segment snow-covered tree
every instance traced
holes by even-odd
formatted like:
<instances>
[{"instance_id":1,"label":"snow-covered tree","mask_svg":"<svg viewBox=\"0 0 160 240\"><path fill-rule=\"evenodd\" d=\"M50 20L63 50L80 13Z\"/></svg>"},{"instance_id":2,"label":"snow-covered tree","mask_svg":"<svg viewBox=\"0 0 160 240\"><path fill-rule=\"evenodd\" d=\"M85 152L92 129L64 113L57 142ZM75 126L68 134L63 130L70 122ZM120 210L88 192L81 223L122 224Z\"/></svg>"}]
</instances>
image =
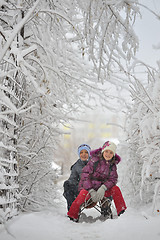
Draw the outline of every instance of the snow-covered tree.
<instances>
[{"instance_id":1,"label":"snow-covered tree","mask_svg":"<svg viewBox=\"0 0 160 240\"><path fill-rule=\"evenodd\" d=\"M132 195L132 203L140 205L148 203L152 203L152 208L153 212L159 211L160 205L160 172L159 161L160 153L159 136L160 132L159 119L159 111L160 97L159 99L160 83L159 74L156 70L150 69L147 65L148 78L148 82L143 82L136 78L135 81L131 88L131 92L132 96L133 104L130 108L130 112L128 115L128 122L127 127L128 131L128 158L126 172L126 182L128 182L128 192L131 197Z\"/></svg>"},{"instance_id":2,"label":"snow-covered tree","mask_svg":"<svg viewBox=\"0 0 160 240\"><path fill-rule=\"evenodd\" d=\"M18 152L17 147L17 138L19 126L21 125L21 118L19 113L23 107L24 93L25 81L24 76L18 69L17 61L11 49L10 43L10 35L13 30L12 20L13 18L13 23L17 21L14 19L19 17L17 9L14 8L13 3L9 3L2 1L1 4L1 15L0 20L1 24L0 39L0 49L1 55L0 70L1 74L0 79L0 104L1 108L0 125L0 137L1 135L0 144L1 151L0 160L0 170L1 174L0 187L0 203L1 207L0 218L0 222L2 222L6 219L16 214L18 210L18 205L17 200L19 199L19 195L18 174L19 174L18 167L17 157ZM13 48L18 46L20 34L13 40ZM16 18L14 15L15 12Z\"/></svg>"},{"instance_id":3,"label":"snow-covered tree","mask_svg":"<svg viewBox=\"0 0 160 240\"><path fill-rule=\"evenodd\" d=\"M121 79L119 73L123 73L128 72L127 63L134 57L139 45L138 43L138 39L132 27L134 23L137 14L139 14L139 9L136 4L139 1L109 1L105 0L97 1L91 0L93 1L73 1L74 4L77 3L76 14L72 14L72 19L75 23L76 28L79 32L78 36L73 35L69 37L72 41L77 43L81 36L81 41L78 42L80 50L81 48L82 55L92 62L94 67L94 71L97 75L97 79L102 83L106 82L110 82L118 87L124 86L124 79ZM70 9L67 11L70 12Z\"/></svg>"},{"instance_id":4,"label":"snow-covered tree","mask_svg":"<svg viewBox=\"0 0 160 240\"><path fill-rule=\"evenodd\" d=\"M50 194L52 188L55 195L53 182L56 176L51 167L51 163L54 159L54 152L59 136L63 133L60 129L60 125L76 118L80 107L89 107L91 103L96 103L96 98L98 97L102 106L112 108L110 103L112 99L116 97L120 105L123 102L123 97L120 93L122 89L126 89L130 83L129 77L120 77L119 73L128 74L128 64L132 59L138 47L138 40L132 28L136 15L139 11L137 4L138 1L110 1L106 0L94 1L80 1L73 0L59 1L18 1L12 0L10 1L1 1L0 19L1 23L0 32L0 65L1 75L0 79L1 97L1 107L3 111L1 115L1 125L2 131L1 148L4 149L5 161L13 162L20 169L15 171L19 176L20 190L22 194L21 202L21 206L26 209L35 207L40 202L45 204L42 199L42 189L46 189L45 195ZM99 83L111 83L120 92L117 96L111 94ZM3 161L1 161L1 171L0 180L2 184L6 184ZM16 202L18 195L16 191L13 198ZM11 154L10 158L6 153L8 150ZM2 198L6 197L6 193L2 193ZM9 145L13 141L12 147L10 150ZM17 184L17 177L14 182Z\"/></svg>"}]
</instances>

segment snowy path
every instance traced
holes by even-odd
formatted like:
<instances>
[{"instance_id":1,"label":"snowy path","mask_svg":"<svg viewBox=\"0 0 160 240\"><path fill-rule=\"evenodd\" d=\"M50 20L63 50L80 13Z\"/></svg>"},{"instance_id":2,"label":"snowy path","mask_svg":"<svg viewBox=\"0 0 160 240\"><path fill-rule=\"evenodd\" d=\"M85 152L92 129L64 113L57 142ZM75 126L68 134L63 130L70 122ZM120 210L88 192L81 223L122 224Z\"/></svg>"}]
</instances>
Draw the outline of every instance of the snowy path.
<instances>
[{"instance_id":1,"label":"snowy path","mask_svg":"<svg viewBox=\"0 0 160 240\"><path fill-rule=\"evenodd\" d=\"M62 194L62 180L58 184L59 200L55 200L53 209L47 209L40 212L24 213L14 218L7 222L6 227L0 225L0 240L67 240L134 240L160 240L160 215L155 217L148 216L144 211L139 212L132 208L128 208L124 214L117 218L113 219L109 219L103 222L99 220L95 222L91 221L87 222L87 220L92 220L96 218L101 215L94 209L86 209L85 213L87 217L84 222L82 217L79 223L75 223L71 221L67 218L66 211L66 202Z\"/></svg>"},{"instance_id":2,"label":"snowy path","mask_svg":"<svg viewBox=\"0 0 160 240\"><path fill-rule=\"evenodd\" d=\"M66 216L66 211L65 202L62 201L61 203L57 203L57 207L51 209L36 213L29 213L23 214L11 220L7 223L8 234L4 227L0 226L0 240L11 240L15 239L20 240L64 240L62 239L71 240L98 240L111 240L115 239L122 240L160 240L160 216L154 217L145 217L144 214L136 212L136 211L130 208L120 217L115 219L109 219L104 222L102 222L99 220L93 223L89 223L83 222L79 223L75 223L69 220ZM59 209L59 204L61 204L63 208ZM93 212L86 212L87 215L93 213ZM99 214L95 211L94 214ZM91 210L85 210L88 211L93 211Z\"/></svg>"}]
</instances>

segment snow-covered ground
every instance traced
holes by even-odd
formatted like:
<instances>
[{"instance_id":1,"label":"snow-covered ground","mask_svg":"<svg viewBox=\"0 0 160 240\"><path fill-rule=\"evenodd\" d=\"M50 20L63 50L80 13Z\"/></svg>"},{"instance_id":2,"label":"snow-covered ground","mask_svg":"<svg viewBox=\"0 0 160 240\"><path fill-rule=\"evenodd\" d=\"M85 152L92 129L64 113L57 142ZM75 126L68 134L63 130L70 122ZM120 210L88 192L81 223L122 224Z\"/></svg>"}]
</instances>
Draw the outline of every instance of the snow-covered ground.
<instances>
[{"instance_id":1,"label":"snow-covered ground","mask_svg":"<svg viewBox=\"0 0 160 240\"><path fill-rule=\"evenodd\" d=\"M95 239L106 240L116 239L123 240L160 240L160 229L159 225L160 221L160 217L150 217L147 219L142 214L137 212L130 208L129 208L125 214L118 218L114 219L109 219L104 222L98 220L95 222L89 223L85 222L75 223L69 220L65 215L65 210L63 205L62 208L53 209L47 210L37 213L33 213L21 214L20 216L16 217L10 221L6 224L7 229L1 226L0 231L0 240L11 240L15 239L20 240L59 240L63 239L70 240L81 240L88 239L97 240Z\"/></svg>"},{"instance_id":2,"label":"snow-covered ground","mask_svg":"<svg viewBox=\"0 0 160 240\"><path fill-rule=\"evenodd\" d=\"M119 217L115 216L115 218L102 221L98 218L100 214L94 209L86 209L79 223L75 223L69 220L66 215L66 204L65 200L62 195L62 186L59 191L60 191L60 199L54 202L54 207L50 209L46 209L40 212L24 213L12 219L7 222L6 226L0 226L0 240L14 240L12 239L20 240L64 240L62 239L71 240L98 240L96 239L105 240L111 240L115 239L122 240L160 240L160 216L152 216L148 214L146 210L138 211L129 207L125 213ZM115 211L113 208L113 212ZM93 220L97 219L96 221Z\"/></svg>"}]
</instances>

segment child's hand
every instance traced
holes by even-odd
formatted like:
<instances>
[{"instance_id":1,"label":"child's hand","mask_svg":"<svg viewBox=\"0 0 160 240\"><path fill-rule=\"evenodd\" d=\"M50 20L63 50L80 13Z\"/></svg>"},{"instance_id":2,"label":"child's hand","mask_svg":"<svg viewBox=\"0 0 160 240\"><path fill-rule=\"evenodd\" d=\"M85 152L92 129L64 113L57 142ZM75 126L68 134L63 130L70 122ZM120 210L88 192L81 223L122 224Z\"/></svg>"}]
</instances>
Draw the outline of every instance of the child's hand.
<instances>
[{"instance_id":1,"label":"child's hand","mask_svg":"<svg viewBox=\"0 0 160 240\"><path fill-rule=\"evenodd\" d=\"M97 193L94 189L90 189L89 192L89 193L91 197L93 202L97 202Z\"/></svg>"},{"instance_id":2,"label":"child's hand","mask_svg":"<svg viewBox=\"0 0 160 240\"><path fill-rule=\"evenodd\" d=\"M107 189L105 185L101 185L101 186L97 191L97 201L99 201L103 199L105 192Z\"/></svg>"}]
</instances>

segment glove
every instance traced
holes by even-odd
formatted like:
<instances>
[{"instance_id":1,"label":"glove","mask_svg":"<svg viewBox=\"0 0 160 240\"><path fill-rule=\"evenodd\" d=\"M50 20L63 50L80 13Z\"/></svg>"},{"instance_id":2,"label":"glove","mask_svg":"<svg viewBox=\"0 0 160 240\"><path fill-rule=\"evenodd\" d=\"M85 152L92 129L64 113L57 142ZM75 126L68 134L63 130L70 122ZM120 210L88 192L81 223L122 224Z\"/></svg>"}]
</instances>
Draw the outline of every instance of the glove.
<instances>
[{"instance_id":1,"label":"glove","mask_svg":"<svg viewBox=\"0 0 160 240\"><path fill-rule=\"evenodd\" d=\"M89 192L89 193L91 196L93 202L97 202L97 193L94 189L90 189Z\"/></svg>"},{"instance_id":2,"label":"glove","mask_svg":"<svg viewBox=\"0 0 160 240\"><path fill-rule=\"evenodd\" d=\"M70 188L70 184L68 180L66 180L63 185L65 191L69 190Z\"/></svg>"},{"instance_id":3,"label":"glove","mask_svg":"<svg viewBox=\"0 0 160 240\"><path fill-rule=\"evenodd\" d=\"M97 199L95 200L99 201L103 199L105 192L107 189L105 185L101 185L101 186L97 191Z\"/></svg>"}]
</instances>

